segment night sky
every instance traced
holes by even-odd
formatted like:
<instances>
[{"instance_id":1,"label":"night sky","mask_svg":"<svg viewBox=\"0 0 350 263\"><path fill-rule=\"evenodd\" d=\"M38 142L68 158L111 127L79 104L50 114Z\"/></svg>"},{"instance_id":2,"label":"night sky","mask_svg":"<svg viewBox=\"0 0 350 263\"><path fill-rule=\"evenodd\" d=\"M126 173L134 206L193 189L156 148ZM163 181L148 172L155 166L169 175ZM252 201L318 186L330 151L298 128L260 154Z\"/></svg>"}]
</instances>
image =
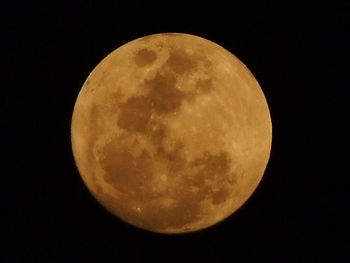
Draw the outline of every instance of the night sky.
<instances>
[{"instance_id":1,"label":"night sky","mask_svg":"<svg viewBox=\"0 0 350 263\"><path fill-rule=\"evenodd\" d=\"M135 3L107 5L91 1L51 2L36 3L15 3L1 10L2 59L1 68L3 79L1 102L2 122L2 162L0 202L0 239L1 243L0 262L82 262L88 260L94 262L210 262L230 262L256 260L277 262L350 262L350 255L349 168L349 107L350 91L349 64L350 4L331 5L316 4L305 6L278 5L266 1L257 6L252 3L244 6L210 3L202 6L165 2L158 4ZM82 182L74 162L70 140L70 122L74 104L79 91L90 72L106 55L121 45L141 36L163 32L180 32L201 36L217 43L236 55L252 72L262 88L270 107L273 129L273 137L271 157L262 181L250 199L232 216L215 226L199 232L179 235L156 234L137 229L117 219L98 204Z\"/></svg>"}]
</instances>

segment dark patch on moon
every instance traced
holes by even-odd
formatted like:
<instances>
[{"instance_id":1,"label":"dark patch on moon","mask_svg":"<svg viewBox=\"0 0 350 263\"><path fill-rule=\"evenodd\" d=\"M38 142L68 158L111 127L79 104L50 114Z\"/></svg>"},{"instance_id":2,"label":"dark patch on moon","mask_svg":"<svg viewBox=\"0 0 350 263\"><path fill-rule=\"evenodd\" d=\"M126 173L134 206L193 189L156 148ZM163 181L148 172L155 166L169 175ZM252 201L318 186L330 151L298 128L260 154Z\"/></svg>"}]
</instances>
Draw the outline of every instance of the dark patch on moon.
<instances>
[{"instance_id":1,"label":"dark patch on moon","mask_svg":"<svg viewBox=\"0 0 350 263\"><path fill-rule=\"evenodd\" d=\"M161 74L157 74L153 79L146 81L145 86L149 91L148 98L151 104L155 111L159 114L166 114L171 113L179 109L184 98L185 94L179 90L175 87L176 81L175 76L171 75L162 76Z\"/></svg>"},{"instance_id":2,"label":"dark patch on moon","mask_svg":"<svg viewBox=\"0 0 350 263\"><path fill-rule=\"evenodd\" d=\"M179 110L184 100L191 100L201 93L207 93L213 89L213 84L211 79L199 79L196 84L196 93L190 92L183 92L176 87L177 79L176 74L172 73L164 73L162 74L158 72L152 79L147 80L139 87L147 90L146 96L134 96L129 98L126 103L121 104L119 117L117 123L120 128L134 132L144 132L147 128L152 112L158 113L158 115L174 113ZM191 71L196 65L196 59L191 58L184 50L173 50L165 65L171 68L176 73L180 74ZM134 61L140 65L143 63L150 63L156 59L156 56L154 52L147 49L142 49L137 54Z\"/></svg>"},{"instance_id":3,"label":"dark patch on moon","mask_svg":"<svg viewBox=\"0 0 350 263\"><path fill-rule=\"evenodd\" d=\"M230 167L230 161L228 153L224 151L223 151L215 155L209 152L204 152L202 156L198 158L197 158L190 164L193 166L200 166L204 168L205 173L214 174L225 174L229 171Z\"/></svg>"},{"instance_id":4,"label":"dark patch on moon","mask_svg":"<svg viewBox=\"0 0 350 263\"><path fill-rule=\"evenodd\" d=\"M211 187L205 184L205 179L213 180L213 182L221 184L225 184L227 180L228 174L230 170L230 164L231 162L228 156L228 152L223 151L215 155L209 152L204 152L202 156L197 158L188 165L194 167L198 170L194 175L190 175L188 180L188 184L200 188L199 192L203 197L211 197ZM215 198L218 199L219 197Z\"/></svg>"},{"instance_id":5,"label":"dark patch on moon","mask_svg":"<svg viewBox=\"0 0 350 263\"><path fill-rule=\"evenodd\" d=\"M191 71L196 67L197 63L196 59L191 58L191 56L184 51L186 50L177 49L170 51L170 55L168 59L165 64L167 66L176 73L178 74L182 74L187 73Z\"/></svg>"},{"instance_id":6,"label":"dark patch on moon","mask_svg":"<svg viewBox=\"0 0 350 263\"><path fill-rule=\"evenodd\" d=\"M167 135L166 126L159 121L152 121L149 126L149 131L147 132L149 135L151 141L154 145L158 145L162 144Z\"/></svg>"},{"instance_id":7,"label":"dark patch on moon","mask_svg":"<svg viewBox=\"0 0 350 263\"><path fill-rule=\"evenodd\" d=\"M201 217L201 202L207 198L212 198L213 205L219 204L226 201L229 196L229 192L221 186L219 191L213 193L211 185L206 184L206 179L213 180L215 184L225 182L225 178L230 168L230 160L227 152L223 151L217 154L206 152L201 156L190 162L183 158L182 153L185 146L179 140L171 151L163 149L158 154L161 159L165 161L170 175L176 176L179 173L184 174L184 187L180 189L175 189L175 193L172 197L178 202L175 206L165 208L152 205L143 213L142 217L146 216L145 224L152 229L177 228L196 221ZM197 172L191 174L191 168L197 169ZM191 190L195 187L195 191Z\"/></svg>"},{"instance_id":8,"label":"dark patch on moon","mask_svg":"<svg viewBox=\"0 0 350 263\"><path fill-rule=\"evenodd\" d=\"M212 196L212 201L214 205L217 205L222 203L226 201L230 195L228 189L224 188L221 188L220 190L213 193Z\"/></svg>"},{"instance_id":9,"label":"dark patch on moon","mask_svg":"<svg viewBox=\"0 0 350 263\"><path fill-rule=\"evenodd\" d=\"M161 156L166 162L169 173L174 175L180 172L186 168L187 163L182 153L182 152L185 147L185 145L181 142L177 142L174 147L174 148L169 151L167 151L163 150Z\"/></svg>"},{"instance_id":10,"label":"dark patch on moon","mask_svg":"<svg viewBox=\"0 0 350 263\"><path fill-rule=\"evenodd\" d=\"M155 52L146 48L139 50L136 54L134 58L134 60L137 65L141 67L152 64L157 58L157 56Z\"/></svg>"},{"instance_id":11,"label":"dark patch on moon","mask_svg":"<svg viewBox=\"0 0 350 263\"><path fill-rule=\"evenodd\" d=\"M117 140L109 143L104 146L103 153L107 153L101 157L100 162L101 166L106 172L105 178L106 182L111 184L116 187L119 191L128 193L133 190L137 191L136 190L143 185L150 181L153 175L152 166L153 164L152 159L148 152L144 150L138 157L134 157L127 149L121 148Z\"/></svg>"},{"instance_id":12,"label":"dark patch on moon","mask_svg":"<svg viewBox=\"0 0 350 263\"><path fill-rule=\"evenodd\" d=\"M210 79L199 79L196 83L196 87L199 93L205 92L203 93L205 93L209 92L213 90L213 81Z\"/></svg>"},{"instance_id":13,"label":"dark patch on moon","mask_svg":"<svg viewBox=\"0 0 350 263\"><path fill-rule=\"evenodd\" d=\"M152 112L159 114L168 114L179 110L182 102L186 95L175 87L176 81L175 76L171 75L162 76L159 72L155 77L147 81L146 80L142 87L147 89L147 96L135 96L131 97L124 103L119 105L120 110L117 125L121 128L133 132L145 132L148 126ZM163 130L160 130L158 134L154 134L154 136L162 136Z\"/></svg>"},{"instance_id":14,"label":"dark patch on moon","mask_svg":"<svg viewBox=\"0 0 350 263\"><path fill-rule=\"evenodd\" d=\"M146 97L130 97L126 103L120 106L120 114L117 123L119 127L129 131L142 132L146 130L151 114L151 109L149 101Z\"/></svg>"}]
</instances>

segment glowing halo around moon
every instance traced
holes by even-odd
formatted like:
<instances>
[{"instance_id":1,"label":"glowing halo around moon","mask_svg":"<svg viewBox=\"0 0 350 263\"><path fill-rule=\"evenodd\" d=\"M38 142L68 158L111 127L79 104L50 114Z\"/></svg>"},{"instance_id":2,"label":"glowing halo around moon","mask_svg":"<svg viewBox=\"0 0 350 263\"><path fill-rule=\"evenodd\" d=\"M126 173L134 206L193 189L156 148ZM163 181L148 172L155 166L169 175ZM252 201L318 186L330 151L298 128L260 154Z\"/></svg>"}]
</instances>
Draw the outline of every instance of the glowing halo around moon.
<instances>
[{"instance_id":1,"label":"glowing halo around moon","mask_svg":"<svg viewBox=\"0 0 350 263\"><path fill-rule=\"evenodd\" d=\"M228 217L240 207L252 194L261 180L269 159L272 137L272 126L267 102L256 79L241 61L224 48L204 38L182 33L166 33L146 36L132 41L118 48L101 61L87 78L77 98L72 117L71 132L73 154L82 179L95 198L114 215L134 226L154 232L167 233L180 233L196 231L211 226Z\"/></svg>"}]
</instances>

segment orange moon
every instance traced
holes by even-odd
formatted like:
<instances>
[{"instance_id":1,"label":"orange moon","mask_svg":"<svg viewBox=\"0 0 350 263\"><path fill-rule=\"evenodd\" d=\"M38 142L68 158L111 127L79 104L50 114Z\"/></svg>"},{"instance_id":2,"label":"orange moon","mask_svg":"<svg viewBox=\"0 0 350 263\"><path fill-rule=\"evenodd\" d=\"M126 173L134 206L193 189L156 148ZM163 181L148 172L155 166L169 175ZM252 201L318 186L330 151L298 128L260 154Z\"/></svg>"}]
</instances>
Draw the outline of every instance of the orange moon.
<instances>
[{"instance_id":1,"label":"orange moon","mask_svg":"<svg viewBox=\"0 0 350 263\"><path fill-rule=\"evenodd\" d=\"M267 102L258 83L252 74L238 58L222 47L209 40L193 35L178 33L165 33L145 36L124 44L105 57L88 76L76 100L71 123L71 138L74 157L83 181L96 199L115 216L132 225L152 232L169 233L180 233L196 231L213 225L233 214L252 194L261 180L269 159L272 139L272 125Z\"/></svg>"}]
</instances>

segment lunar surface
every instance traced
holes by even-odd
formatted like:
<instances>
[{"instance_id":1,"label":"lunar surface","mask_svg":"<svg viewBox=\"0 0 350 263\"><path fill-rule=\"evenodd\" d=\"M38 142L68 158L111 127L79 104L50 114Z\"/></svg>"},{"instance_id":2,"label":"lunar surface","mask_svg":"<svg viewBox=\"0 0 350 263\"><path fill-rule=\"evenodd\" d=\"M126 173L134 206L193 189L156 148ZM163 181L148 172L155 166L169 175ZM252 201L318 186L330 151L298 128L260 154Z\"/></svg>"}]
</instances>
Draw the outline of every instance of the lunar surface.
<instances>
[{"instance_id":1,"label":"lunar surface","mask_svg":"<svg viewBox=\"0 0 350 263\"><path fill-rule=\"evenodd\" d=\"M272 128L268 106L262 90L253 75L240 60L228 51L215 43L200 37L178 33L168 33L145 36L132 41L118 48L101 61L87 78L77 98L72 118L71 136L74 158L84 182L95 198L114 215L131 225L154 232L169 233L180 233L196 231L215 224L231 215L250 197L261 180L269 159L272 136Z\"/></svg>"}]
</instances>

